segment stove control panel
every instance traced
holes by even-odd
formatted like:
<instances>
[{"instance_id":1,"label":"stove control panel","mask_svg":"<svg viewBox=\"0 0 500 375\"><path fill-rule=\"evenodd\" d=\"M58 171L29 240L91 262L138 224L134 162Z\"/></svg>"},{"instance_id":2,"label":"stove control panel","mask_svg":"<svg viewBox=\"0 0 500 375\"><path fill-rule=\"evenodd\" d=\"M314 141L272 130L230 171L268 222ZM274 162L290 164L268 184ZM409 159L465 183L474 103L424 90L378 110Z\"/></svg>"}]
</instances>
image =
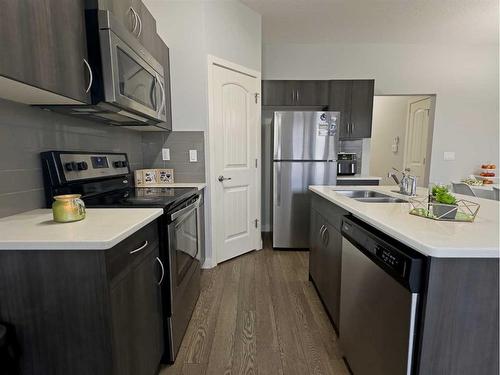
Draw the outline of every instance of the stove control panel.
<instances>
[{"instance_id":1,"label":"stove control panel","mask_svg":"<svg viewBox=\"0 0 500 375\"><path fill-rule=\"evenodd\" d=\"M94 153L85 153L59 152L53 156L61 167L61 172L67 182L87 179L125 175L130 173L127 155L123 153L104 153L100 154Z\"/></svg>"}]
</instances>

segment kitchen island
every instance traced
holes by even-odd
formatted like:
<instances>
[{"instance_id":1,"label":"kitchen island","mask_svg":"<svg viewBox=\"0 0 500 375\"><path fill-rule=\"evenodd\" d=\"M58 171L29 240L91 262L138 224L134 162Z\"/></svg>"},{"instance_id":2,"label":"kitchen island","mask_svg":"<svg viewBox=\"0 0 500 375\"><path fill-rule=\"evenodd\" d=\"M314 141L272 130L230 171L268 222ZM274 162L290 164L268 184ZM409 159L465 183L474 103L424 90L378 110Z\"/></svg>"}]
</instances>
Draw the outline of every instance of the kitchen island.
<instances>
[{"instance_id":1,"label":"kitchen island","mask_svg":"<svg viewBox=\"0 0 500 375\"><path fill-rule=\"evenodd\" d=\"M408 203L369 203L355 200L337 192L339 190L369 190L400 199L409 199L395 192L397 186L309 186L312 193L310 275L342 340L343 331L342 324L341 283L343 245L342 224L344 216L353 217L371 230L421 255L425 265L422 274L422 288L419 296L411 361L411 374L426 375L449 374L457 375L474 374L497 375L499 370L498 360L499 342L498 336L499 298L499 217L500 203L478 198L457 196L482 205L474 223L441 222L410 215ZM418 195L427 195L427 189L418 189ZM385 332L389 334L392 328L388 326ZM386 353L388 361L391 353Z\"/></svg>"}]
</instances>

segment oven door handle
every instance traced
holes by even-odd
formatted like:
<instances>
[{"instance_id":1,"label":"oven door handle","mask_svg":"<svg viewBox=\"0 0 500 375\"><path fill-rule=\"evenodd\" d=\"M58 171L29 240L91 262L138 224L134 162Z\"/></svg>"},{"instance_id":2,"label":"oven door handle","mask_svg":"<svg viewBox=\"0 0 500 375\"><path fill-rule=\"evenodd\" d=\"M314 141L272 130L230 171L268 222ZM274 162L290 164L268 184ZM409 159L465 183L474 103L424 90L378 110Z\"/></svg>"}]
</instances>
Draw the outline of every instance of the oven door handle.
<instances>
[{"instance_id":1,"label":"oven door handle","mask_svg":"<svg viewBox=\"0 0 500 375\"><path fill-rule=\"evenodd\" d=\"M201 198L199 197L198 196L197 200L188 206L180 210L175 212L170 215L170 220L173 221L177 219L178 217L182 216L186 213L191 211L194 209L198 208L200 205Z\"/></svg>"}]
</instances>

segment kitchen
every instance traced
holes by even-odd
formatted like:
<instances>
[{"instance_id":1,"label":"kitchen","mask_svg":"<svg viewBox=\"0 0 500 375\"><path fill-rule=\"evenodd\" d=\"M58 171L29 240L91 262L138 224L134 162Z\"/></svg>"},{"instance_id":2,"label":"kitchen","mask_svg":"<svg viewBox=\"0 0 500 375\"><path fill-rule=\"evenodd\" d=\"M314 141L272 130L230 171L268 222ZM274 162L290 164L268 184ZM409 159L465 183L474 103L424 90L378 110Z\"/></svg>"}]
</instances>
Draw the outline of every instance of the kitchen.
<instances>
[{"instance_id":1,"label":"kitchen","mask_svg":"<svg viewBox=\"0 0 500 375\"><path fill-rule=\"evenodd\" d=\"M482 165L498 165L498 3L432 2L413 6L405 2L365 3L285 1L93 1L68 4L54 0L41 3L7 1L1 13L0 116L0 198L1 288L0 325L7 327L0 344L0 358L25 374L104 373L162 374L243 372L348 374L366 374L362 359L374 355L354 333L342 336L342 301L354 293L341 293L350 282L334 284L345 275L332 272L327 285L311 265L332 262L338 267L347 256L336 260L322 250L321 242L342 243L343 216L357 218L397 248L424 255L432 279L420 282L420 294L427 299L437 295L454 307L439 313L436 303L416 308L430 323L416 333L414 363L403 362L412 372L394 369L393 373L498 373L498 270L498 202L459 194L451 184L484 173ZM302 213L308 226L316 225L310 214L319 211L319 238L307 235L309 252L273 250L273 113L295 111L340 112L338 152L355 159L362 186L304 187L313 207ZM393 96L430 97L427 143L431 153L423 178L418 179L417 198L426 197L428 184L449 184L450 195L481 205L474 222L450 223L409 215L411 203L371 203L357 200L356 194L382 195L407 201L413 198L391 191L401 189L386 173L405 168L390 158L405 155L409 108L407 100L399 130L381 137L390 117L380 103ZM217 86L226 87L235 114L243 91L227 83L237 81L246 90L253 126L246 135L235 126L223 128ZM51 209L53 195L83 194L87 218L73 223L54 224ZM119 70L131 68L127 56L146 63L137 79L152 90L115 94L137 82L120 83ZM172 234L176 214L189 212L185 225ZM358 112L346 105L360 102L368 128L359 125ZM339 293L339 320L330 310L331 294ZM433 325L439 315L460 327L460 331L445 325ZM465 268L477 263L483 267L475 279ZM21 355L4 355L17 341ZM459 277L435 281L435 275L447 276L446 270ZM369 135L348 137L360 129L371 129ZM242 150L247 151L248 165L243 169ZM463 301L444 298L451 295L463 296L468 309ZM107 56L106 51L124 51L128 54ZM176 288L175 275L187 281ZM372 193L335 193L332 189ZM139 187L140 176L152 186ZM359 83L366 94L351 90ZM338 182L353 177L332 175ZM382 370L387 361L372 362ZM354 31L352 22L364 25ZM107 96L110 86L116 97ZM349 97L350 102L331 99Z\"/></svg>"}]
</instances>

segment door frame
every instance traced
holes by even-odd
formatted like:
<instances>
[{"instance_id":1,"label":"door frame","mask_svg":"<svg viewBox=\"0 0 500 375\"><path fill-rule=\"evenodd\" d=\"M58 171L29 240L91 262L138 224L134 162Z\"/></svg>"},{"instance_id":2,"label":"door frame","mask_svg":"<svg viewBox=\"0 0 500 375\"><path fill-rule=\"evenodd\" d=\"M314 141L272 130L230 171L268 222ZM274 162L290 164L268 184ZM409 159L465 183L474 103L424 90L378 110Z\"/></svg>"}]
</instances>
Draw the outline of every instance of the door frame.
<instances>
[{"instance_id":1,"label":"door frame","mask_svg":"<svg viewBox=\"0 0 500 375\"><path fill-rule=\"evenodd\" d=\"M206 254L206 258L204 268L211 268L216 266L218 257L217 250L217 245L218 241L217 234L214 229L216 220L215 210L211 209L217 205L215 187L217 182L217 175L215 165L215 148L212 146L216 144L213 101L214 78L213 77L214 67L223 68L258 79L257 91L259 104L261 104L262 95L261 94L261 72L248 68L224 59L208 54L207 56L208 78L207 84L208 90L207 94L208 106L208 151L207 155L209 160L206 164L206 174L208 177L208 194L209 198L207 204L209 221L207 227L207 233L206 240L210 245L210 254ZM257 208L258 230L254 239L255 250L262 249L261 226L261 152L261 106L259 105L255 123L256 131L256 137L255 141L256 147L257 168L255 168L255 178L256 184L255 188Z\"/></svg>"}]
</instances>

